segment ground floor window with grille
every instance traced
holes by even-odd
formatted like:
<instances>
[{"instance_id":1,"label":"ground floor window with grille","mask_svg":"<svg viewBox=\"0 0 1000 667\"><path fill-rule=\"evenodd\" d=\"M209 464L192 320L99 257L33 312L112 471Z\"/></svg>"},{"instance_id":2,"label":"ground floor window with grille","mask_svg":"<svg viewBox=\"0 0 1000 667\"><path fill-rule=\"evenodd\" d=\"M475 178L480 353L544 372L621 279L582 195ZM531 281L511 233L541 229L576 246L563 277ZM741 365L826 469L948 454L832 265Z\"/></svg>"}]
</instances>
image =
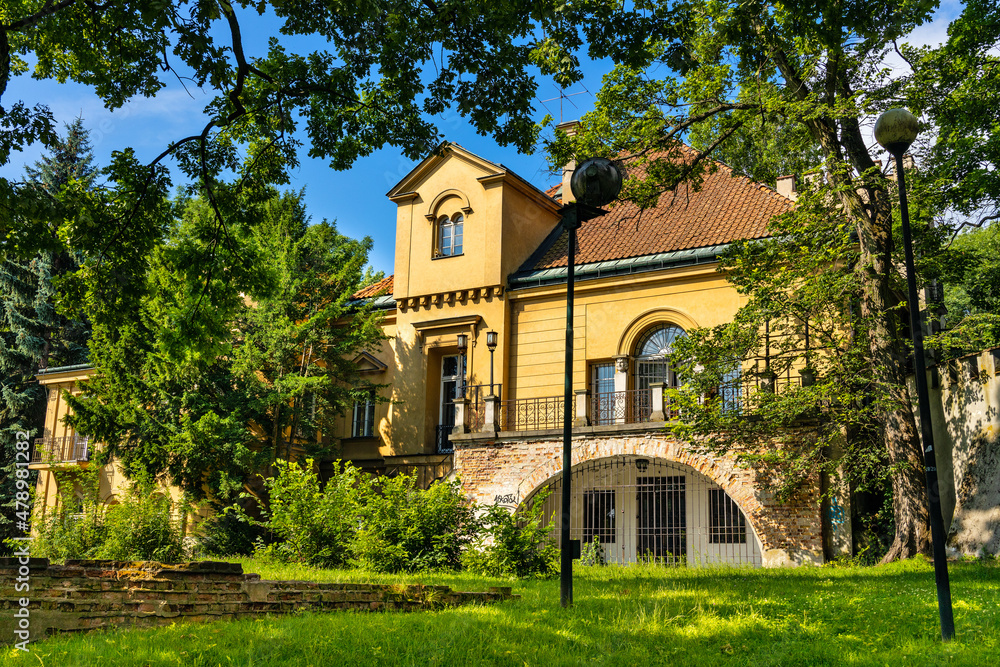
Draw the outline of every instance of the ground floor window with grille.
<instances>
[{"instance_id":1,"label":"ground floor window with grille","mask_svg":"<svg viewBox=\"0 0 1000 667\"><path fill-rule=\"evenodd\" d=\"M583 541L587 543L592 542L595 538L602 544L615 544L615 490L590 490L585 492L583 505L584 515L583 519L584 527Z\"/></svg>"},{"instance_id":2,"label":"ground floor window with grille","mask_svg":"<svg viewBox=\"0 0 1000 667\"><path fill-rule=\"evenodd\" d=\"M372 437L374 432L375 400L374 391L370 391L364 399L357 400L354 405L352 425L352 437L358 438L367 437Z\"/></svg>"},{"instance_id":3,"label":"ground floor window with grille","mask_svg":"<svg viewBox=\"0 0 1000 667\"><path fill-rule=\"evenodd\" d=\"M714 544L742 544L746 542L746 520L738 505L721 489L709 489L710 541Z\"/></svg>"},{"instance_id":4,"label":"ground floor window with grille","mask_svg":"<svg viewBox=\"0 0 1000 667\"><path fill-rule=\"evenodd\" d=\"M641 561L669 565L701 566L714 564L761 565L761 547L753 526L738 506L719 485L695 469L677 462L631 455L617 455L583 462L573 466L570 520L570 538L587 544L597 540L602 544L604 562L624 564ZM528 495L522 505L529 508L537 492L551 491L543 501L543 518L558 536L562 517L562 472L539 485Z\"/></svg>"}]
</instances>

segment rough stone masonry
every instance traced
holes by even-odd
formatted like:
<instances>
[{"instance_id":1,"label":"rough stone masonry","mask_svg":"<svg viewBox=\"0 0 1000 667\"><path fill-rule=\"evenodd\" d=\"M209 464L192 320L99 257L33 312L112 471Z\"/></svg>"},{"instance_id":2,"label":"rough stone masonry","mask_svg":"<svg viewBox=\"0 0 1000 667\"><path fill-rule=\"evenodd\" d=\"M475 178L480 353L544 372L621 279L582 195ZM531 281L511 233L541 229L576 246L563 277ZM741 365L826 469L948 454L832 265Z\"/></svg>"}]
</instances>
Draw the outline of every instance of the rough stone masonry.
<instances>
[{"instance_id":1,"label":"rough stone masonry","mask_svg":"<svg viewBox=\"0 0 1000 667\"><path fill-rule=\"evenodd\" d=\"M47 559L30 559L30 591L16 591L14 583L19 566L17 558L0 558L0 645L18 642L15 633L18 619L13 615L21 608L21 598L29 598L30 640L35 641L57 632L90 630L110 626L153 626L185 621L205 621L290 613L298 610L321 611L345 610L366 611L391 610L410 611L448 607L472 603L489 603L520 598L507 587L492 587L486 592L457 592L446 586L323 583L303 581L261 580L258 574L244 574L240 564L206 561L172 565L149 561L68 560L64 565L51 565Z\"/></svg>"}]
</instances>

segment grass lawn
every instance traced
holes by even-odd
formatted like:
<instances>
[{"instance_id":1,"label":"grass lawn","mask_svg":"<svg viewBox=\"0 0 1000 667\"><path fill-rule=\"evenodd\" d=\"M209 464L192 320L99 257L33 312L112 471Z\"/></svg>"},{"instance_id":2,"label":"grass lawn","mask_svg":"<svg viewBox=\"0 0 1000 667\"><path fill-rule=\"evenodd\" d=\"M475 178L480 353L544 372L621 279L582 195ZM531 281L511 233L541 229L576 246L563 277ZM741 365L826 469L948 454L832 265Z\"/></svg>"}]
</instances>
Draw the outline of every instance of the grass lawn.
<instances>
[{"instance_id":1,"label":"grass lawn","mask_svg":"<svg viewBox=\"0 0 1000 667\"><path fill-rule=\"evenodd\" d=\"M212 665L292 666L297 665L509 665L514 666L585 665L887 665L1000 665L1000 565L963 562L950 567L957 633L955 642L941 644L932 566L920 560L875 568L723 569L669 569L652 566L575 568L575 606L567 611L559 607L559 581L506 582L457 574L394 576L267 565L243 559L244 570L270 578L445 584L459 590L483 590L492 585L511 585L523 599L502 604L417 613L333 613L202 624L182 624L151 630L128 630L55 637L33 645L27 654L4 647L0 656L2 665Z\"/></svg>"}]
</instances>

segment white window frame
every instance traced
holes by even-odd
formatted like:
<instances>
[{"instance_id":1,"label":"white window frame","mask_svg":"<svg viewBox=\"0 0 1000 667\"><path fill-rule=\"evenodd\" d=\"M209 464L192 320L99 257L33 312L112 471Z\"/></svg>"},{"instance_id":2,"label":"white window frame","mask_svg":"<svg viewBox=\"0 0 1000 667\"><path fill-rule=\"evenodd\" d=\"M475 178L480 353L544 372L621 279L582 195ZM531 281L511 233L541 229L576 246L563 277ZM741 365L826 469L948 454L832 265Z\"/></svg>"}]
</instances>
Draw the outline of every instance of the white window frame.
<instances>
[{"instance_id":1,"label":"white window frame","mask_svg":"<svg viewBox=\"0 0 1000 667\"><path fill-rule=\"evenodd\" d=\"M458 256L463 254L464 244L464 215L459 212L450 217L444 215L437 221L435 257L441 257ZM444 239L446 230L448 234L447 244ZM455 238L459 239L457 243Z\"/></svg>"},{"instance_id":2,"label":"white window frame","mask_svg":"<svg viewBox=\"0 0 1000 667\"><path fill-rule=\"evenodd\" d=\"M374 390L372 390L364 400L356 400L353 408L351 433L353 438L369 438L374 436L374 431L375 413L374 415L375 401Z\"/></svg>"}]
</instances>

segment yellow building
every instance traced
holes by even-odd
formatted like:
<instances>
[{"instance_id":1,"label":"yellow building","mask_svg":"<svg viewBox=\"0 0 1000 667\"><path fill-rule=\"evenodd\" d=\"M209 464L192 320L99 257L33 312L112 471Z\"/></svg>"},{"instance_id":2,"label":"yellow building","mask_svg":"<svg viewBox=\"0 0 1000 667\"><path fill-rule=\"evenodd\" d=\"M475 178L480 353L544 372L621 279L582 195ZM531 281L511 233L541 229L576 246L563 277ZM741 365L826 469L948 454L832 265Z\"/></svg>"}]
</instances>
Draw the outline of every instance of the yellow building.
<instances>
[{"instance_id":1,"label":"yellow building","mask_svg":"<svg viewBox=\"0 0 1000 667\"><path fill-rule=\"evenodd\" d=\"M509 170L453 144L424 160L387 194L397 205L395 275L357 294L384 309L387 340L380 351L357 360L376 382L391 387L383 403L360 402L338 432L344 457L371 471L415 471L423 482L456 474L472 499L515 507L544 488L558 489L561 470L566 312L567 238L559 219L573 165L568 165L561 184L544 193ZM818 489L808 489L790 503L780 504L754 486L749 474L726 459L695 454L664 431L663 389L676 381L666 358L674 339L693 327L712 326L732 320L741 298L717 270L717 254L732 240L765 236L768 220L792 207L791 188L783 194L719 167L697 192L687 187L663 196L657 209L642 211L628 204L617 204L606 216L584 223L578 234L573 342L574 539L602 541L607 560L627 562L642 558L692 562L745 562L768 565L823 561L824 538ZM843 525L835 540L828 535L827 551L844 542Z\"/></svg>"},{"instance_id":2,"label":"yellow building","mask_svg":"<svg viewBox=\"0 0 1000 667\"><path fill-rule=\"evenodd\" d=\"M422 484L457 474L471 499L515 508L544 488L558 489L561 474L567 257L567 240L560 221L572 164L564 171L563 182L544 193L509 170L452 144L424 160L387 194L397 205L394 275L356 295L383 310L386 338L380 349L357 356L358 369L385 390L386 401L361 400L332 436L339 440L342 458L374 473L415 472ZM696 454L666 432L663 389L677 381L666 358L673 340L689 329L731 321L741 298L716 269L718 252L734 239L765 237L768 220L792 207L791 189L782 194L719 166L698 191L685 187L663 196L657 209L642 211L628 204L615 205L607 215L585 223L578 232L573 340L574 539L601 541L607 560L625 562L643 558L694 563L723 561L773 565L819 561L851 542L843 528L825 531L818 484L783 505L754 486L750 473L724 458ZM54 502L51 466L86 459L77 449L91 446L62 425L59 391L50 391L49 412L39 450L39 498ZM86 370L71 369L38 376L49 389L72 388ZM112 465L102 488L111 499L121 482Z\"/></svg>"}]
</instances>

